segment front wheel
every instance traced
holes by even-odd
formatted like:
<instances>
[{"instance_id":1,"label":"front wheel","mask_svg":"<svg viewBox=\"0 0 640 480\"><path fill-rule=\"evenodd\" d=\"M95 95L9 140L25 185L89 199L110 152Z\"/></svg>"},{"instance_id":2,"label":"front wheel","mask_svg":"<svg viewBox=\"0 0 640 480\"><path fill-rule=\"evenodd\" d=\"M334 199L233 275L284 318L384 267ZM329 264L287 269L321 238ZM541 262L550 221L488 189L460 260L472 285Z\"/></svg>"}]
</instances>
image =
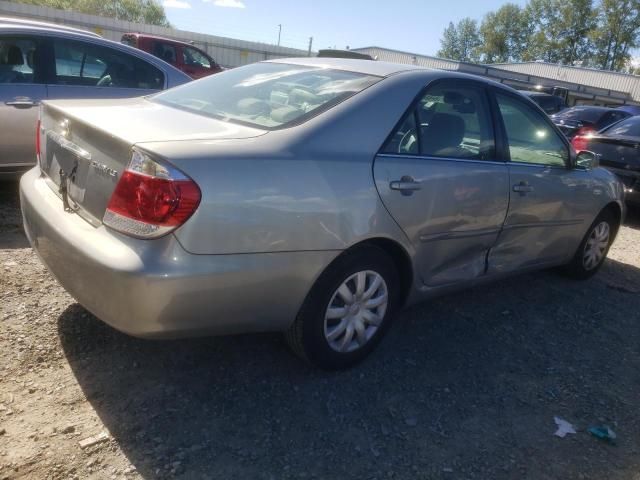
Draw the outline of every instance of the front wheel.
<instances>
[{"instance_id":1,"label":"front wheel","mask_svg":"<svg viewBox=\"0 0 640 480\"><path fill-rule=\"evenodd\" d=\"M397 270L393 262L384 251L374 246L365 246L340 256L318 279L305 300L295 321L286 334L287 341L294 352L314 365L327 369L340 369L349 367L360 361L373 350L388 328L399 299L399 282Z\"/></svg>"},{"instance_id":2,"label":"front wheel","mask_svg":"<svg viewBox=\"0 0 640 480\"><path fill-rule=\"evenodd\" d=\"M586 279L592 276L597 272L604 262L614 238L619 225L614 216L608 211L603 211L596 219L590 227L582 241L571 262L566 266L565 271L571 276L578 279Z\"/></svg>"}]
</instances>

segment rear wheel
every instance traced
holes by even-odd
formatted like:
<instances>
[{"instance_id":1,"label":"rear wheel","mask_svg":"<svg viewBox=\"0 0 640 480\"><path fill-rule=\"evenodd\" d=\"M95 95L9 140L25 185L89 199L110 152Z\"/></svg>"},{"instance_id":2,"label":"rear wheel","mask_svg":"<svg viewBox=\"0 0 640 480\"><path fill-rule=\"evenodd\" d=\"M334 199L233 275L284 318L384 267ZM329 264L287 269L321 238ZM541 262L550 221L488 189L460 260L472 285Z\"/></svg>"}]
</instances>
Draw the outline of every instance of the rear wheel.
<instances>
[{"instance_id":1,"label":"rear wheel","mask_svg":"<svg viewBox=\"0 0 640 480\"><path fill-rule=\"evenodd\" d=\"M614 216L611 212L604 210L596 219L590 227L574 256L571 262L565 267L565 271L574 278L581 279L585 279L592 276L597 272L604 262L619 225Z\"/></svg>"},{"instance_id":2,"label":"rear wheel","mask_svg":"<svg viewBox=\"0 0 640 480\"><path fill-rule=\"evenodd\" d=\"M314 365L327 369L339 369L351 366L360 361L373 350L388 328L399 299L399 277L394 263L384 251L375 246L363 246L340 257L323 273L312 288L299 312L295 321L286 334L287 341L294 352Z\"/></svg>"}]
</instances>

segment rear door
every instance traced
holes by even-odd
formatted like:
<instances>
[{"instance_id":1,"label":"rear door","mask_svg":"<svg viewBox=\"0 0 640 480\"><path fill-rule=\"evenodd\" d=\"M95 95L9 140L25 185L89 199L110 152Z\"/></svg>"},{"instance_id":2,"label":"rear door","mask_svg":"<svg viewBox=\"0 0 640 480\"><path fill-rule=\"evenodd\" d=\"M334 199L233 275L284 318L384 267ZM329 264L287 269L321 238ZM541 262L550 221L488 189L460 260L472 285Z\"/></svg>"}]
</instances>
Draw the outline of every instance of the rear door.
<instances>
[{"instance_id":1,"label":"rear door","mask_svg":"<svg viewBox=\"0 0 640 480\"><path fill-rule=\"evenodd\" d=\"M567 141L550 123L549 119L516 95L501 91L495 94L496 104L502 120L501 131L504 142L504 155L509 160L510 198L508 214L501 234L489 257L489 271L493 273L513 271L534 266L557 264L568 260L575 252L586 223L592 221L591 176L587 171L570 168L570 149Z\"/></svg>"},{"instance_id":2,"label":"rear door","mask_svg":"<svg viewBox=\"0 0 640 480\"><path fill-rule=\"evenodd\" d=\"M159 69L142 59L119 50L90 42L58 38L53 41L54 72L48 87L48 99L86 98L101 98L136 97L156 92L164 88L165 82L164 74Z\"/></svg>"},{"instance_id":3,"label":"rear door","mask_svg":"<svg viewBox=\"0 0 640 480\"><path fill-rule=\"evenodd\" d=\"M0 40L0 173L11 173L20 171L35 163L35 131L39 104L46 96L46 88L42 78L40 55L40 40L35 37L21 35L2 34Z\"/></svg>"},{"instance_id":4,"label":"rear door","mask_svg":"<svg viewBox=\"0 0 640 480\"><path fill-rule=\"evenodd\" d=\"M376 185L385 206L404 231L418 253L416 259L424 285L439 286L473 279L485 274L487 254L496 241L506 215L508 206L508 170L505 163L496 159L496 154L491 110L486 91L481 82L448 80L432 84L418 98L375 159L374 170Z\"/></svg>"}]
</instances>

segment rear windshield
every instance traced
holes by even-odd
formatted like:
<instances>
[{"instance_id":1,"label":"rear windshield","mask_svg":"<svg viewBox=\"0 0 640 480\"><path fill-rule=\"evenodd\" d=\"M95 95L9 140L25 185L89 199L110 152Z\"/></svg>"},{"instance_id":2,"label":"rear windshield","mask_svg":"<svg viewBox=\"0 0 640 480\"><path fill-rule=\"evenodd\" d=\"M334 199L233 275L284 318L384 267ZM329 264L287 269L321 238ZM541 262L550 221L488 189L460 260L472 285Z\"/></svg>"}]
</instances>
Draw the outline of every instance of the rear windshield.
<instances>
[{"instance_id":1,"label":"rear windshield","mask_svg":"<svg viewBox=\"0 0 640 480\"><path fill-rule=\"evenodd\" d=\"M606 133L608 135L615 135L640 137L640 117L632 117L627 119L613 125L603 130L602 133Z\"/></svg>"},{"instance_id":2,"label":"rear windshield","mask_svg":"<svg viewBox=\"0 0 640 480\"><path fill-rule=\"evenodd\" d=\"M166 91L152 97L153 101L206 116L265 129L276 129L300 123L312 116L326 110L377 82L381 78L358 73L329 69L277 63L258 63L230 70Z\"/></svg>"},{"instance_id":3,"label":"rear windshield","mask_svg":"<svg viewBox=\"0 0 640 480\"><path fill-rule=\"evenodd\" d=\"M567 120L585 121L592 123L597 123L601 117L606 111L597 109L593 109L576 107L565 110L555 116Z\"/></svg>"}]
</instances>

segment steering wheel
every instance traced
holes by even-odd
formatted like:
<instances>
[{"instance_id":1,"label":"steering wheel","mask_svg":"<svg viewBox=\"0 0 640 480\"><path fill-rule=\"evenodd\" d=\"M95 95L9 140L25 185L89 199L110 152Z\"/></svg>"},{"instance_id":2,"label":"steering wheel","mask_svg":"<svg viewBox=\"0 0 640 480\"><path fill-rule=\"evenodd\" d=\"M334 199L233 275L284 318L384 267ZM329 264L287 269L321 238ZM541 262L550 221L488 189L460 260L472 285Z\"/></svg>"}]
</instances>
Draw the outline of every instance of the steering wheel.
<instances>
[{"instance_id":1,"label":"steering wheel","mask_svg":"<svg viewBox=\"0 0 640 480\"><path fill-rule=\"evenodd\" d=\"M411 127L403 136L399 143L398 149L398 153L403 154L413 154L417 153L418 147L417 135L415 129Z\"/></svg>"},{"instance_id":2,"label":"steering wheel","mask_svg":"<svg viewBox=\"0 0 640 480\"><path fill-rule=\"evenodd\" d=\"M111 75L107 72L105 75L101 77L99 81L97 82L96 86L101 87L106 87L111 86L113 85L113 81Z\"/></svg>"}]
</instances>

